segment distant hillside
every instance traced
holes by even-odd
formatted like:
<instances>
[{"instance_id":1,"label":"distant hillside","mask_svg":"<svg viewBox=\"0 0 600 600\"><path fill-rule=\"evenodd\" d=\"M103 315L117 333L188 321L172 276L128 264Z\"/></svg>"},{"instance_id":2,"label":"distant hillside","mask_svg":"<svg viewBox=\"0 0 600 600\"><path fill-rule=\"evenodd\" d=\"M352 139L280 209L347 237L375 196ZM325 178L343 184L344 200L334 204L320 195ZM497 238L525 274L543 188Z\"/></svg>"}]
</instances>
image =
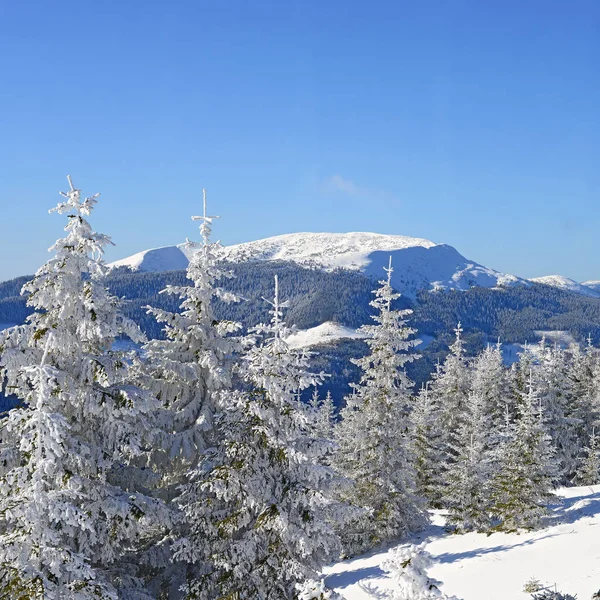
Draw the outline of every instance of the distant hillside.
<instances>
[{"instance_id":1,"label":"distant hillside","mask_svg":"<svg viewBox=\"0 0 600 600\"><path fill-rule=\"evenodd\" d=\"M500 337L504 342L519 343L538 340L540 330L561 330L569 332L578 340L583 340L590 334L594 341L600 342L600 299L586 296L548 285L532 283L528 286L512 286L496 289L477 287L461 292L450 290L418 293L416 300L402 297L399 306L413 308L412 324L421 334L443 339L450 335L457 322L461 321L467 334L478 335L486 340ZM354 329L370 321L373 281L357 272L339 269L328 271L306 268L293 263L279 262L231 264L235 277L224 282L225 287L243 299L240 303L227 306L216 306L219 317L239 320L249 327L268 318L268 306L261 298L272 296L274 275L278 273L282 297L290 301L286 319L301 329L307 329L331 321ZM169 284L180 285L186 283L185 270L153 273L134 272L118 269L105 279L111 292L125 300L125 312L140 324L149 337L160 337L160 328L144 308L149 305L177 311L179 299L159 292ZM0 323L21 323L30 311L25 305L25 299L18 294L27 277L0 283Z\"/></svg>"},{"instance_id":2,"label":"distant hillside","mask_svg":"<svg viewBox=\"0 0 600 600\"><path fill-rule=\"evenodd\" d=\"M525 286L513 286L497 289L477 287L461 292L452 290L418 293L415 301L403 297L398 306L414 308L411 324L429 342L420 351L422 358L409 366L409 374L418 383L427 379L437 360L445 356L456 325L460 320L465 330L464 337L469 352L474 353L489 343L495 343L498 338L507 343L533 342L539 339L539 330L565 331L581 342L590 334L594 343L600 345L600 299L584 296L556 287L535 283ZM270 298L273 292L273 276L278 273L283 298L288 300L287 321L303 331L331 321L352 330L370 321L373 280L358 272L339 269L331 271L307 268L294 263L268 261L242 263L231 265L236 277L223 283L226 287L245 299L238 304L216 307L219 317L238 320L249 327L269 318L267 305L261 298ZM186 283L185 271L147 273L116 269L107 278L107 284L113 294L125 299L124 312L139 324L149 337L161 337L161 328L145 310L148 305L177 311L179 299L159 292L168 284L179 285ZM319 367L334 374L326 386L339 392L347 389L347 383L358 373L348 358L360 356L366 345L360 340L344 339L315 348L320 352ZM24 298L17 295L27 277L0 284L0 323L22 323L29 311Z\"/></svg>"}]
</instances>

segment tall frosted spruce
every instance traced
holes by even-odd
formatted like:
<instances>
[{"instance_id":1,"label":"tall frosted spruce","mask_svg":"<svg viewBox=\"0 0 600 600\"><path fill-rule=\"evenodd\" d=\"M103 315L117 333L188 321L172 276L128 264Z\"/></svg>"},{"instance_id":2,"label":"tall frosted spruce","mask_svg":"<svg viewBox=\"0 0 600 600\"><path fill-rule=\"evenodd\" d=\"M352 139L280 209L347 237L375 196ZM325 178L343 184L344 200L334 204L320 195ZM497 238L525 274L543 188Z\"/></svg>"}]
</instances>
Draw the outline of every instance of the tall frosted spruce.
<instances>
[{"instance_id":1,"label":"tall frosted spruce","mask_svg":"<svg viewBox=\"0 0 600 600\"><path fill-rule=\"evenodd\" d=\"M526 391L518 405L517 421L512 422L507 418L500 442L491 457L494 467L494 474L490 483L491 514L499 521L495 529L505 531L516 531L520 529L532 529L538 526L543 515L547 513L547 504L554 499L553 488L558 476L558 463L547 427L542 403L536 390L532 374Z\"/></svg>"},{"instance_id":2,"label":"tall frosted spruce","mask_svg":"<svg viewBox=\"0 0 600 600\"><path fill-rule=\"evenodd\" d=\"M414 459L416 492L421 497L427 500L430 506L434 508L442 508L441 500L443 485L441 466L446 458L442 448L439 415L439 408L436 403L437 398L429 392L429 382L426 383L419 392L414 401L414 407L410 415L411 429L411 446Z\"/></svg>"},{"instance_id":3,"label":"tall frosted spruce","mask_svg":"<svg viewBox=\"0 0 600 600\"><path fill-rule=\"evenodd\" d=\"M577 429L571 416L574 412L574 398L568 374L567 357L565 351L556 345L548 346L542 340L540 355L540 365L534 373L538 378L539 395L541 399L544 415L556 454L562 483L567 484L573 477L577 469L577 459L580 449L577 443Z\"/></svg>"},{"instance_id":4,"label":"tall frosted spruce","mask_svg":"<svg viewBox=\"0 0 600 600\"><path fill-rule=\"evenodd\" d=\"M275 278L275 295L271 307L272 322L252 328L257 340L244 355L240 367L240 374L244 382L243 391L222 393L221 408L216 419L220 443L207 454L202 469L197 472L182 498L190 529L188 540L180 547L179 558L206 563L211 566L202 576L188 583L188 598L256 600L291 599L299 594L298 584L316 577L324 563L337 557L341 546L332 526L343 514L345 508L331 499L339 480L332 470L320 464L329 446L327 441L313 437L314 425L310 407L301 401L299 392L317 383L322 377L308 371L308 357L290 348L285 340L290 332L283 320L277 278Z\"/></svg>"},{"instance_id":5,"label":"tall frosted spruce","mask_svg":"<svg viewBox=\"0 0 600 600\"><path fill-rule=\"evenodd\" d=\"M186 249L190 257L187 273L188 285L167 287L161 292L177 297L180 301L180 313L154 308L148 308L160 324L164 324L165 340L150 340L136 363L137 380L153 393L160 402L162 435L156 442L151 455L150 463L162 476L154 493L168 501L170 507L185 517L180 519L161 555L156 555L156 562L163 570L153 583L153 589L175 598L180 597L179 589L187 579L195 578L204 567L203 563L187 555L183 558L178 554L174 565L169 565L174 550L171 544L186 534L188 525L185 516L194 513L196 503L207 501L204 496L190 493L189 473L196 472L208 448L217 443L214 424L214 414L219 393L230 388L232 381L231 370L232 354L237 346L237 340L233 334L240 329L239 323L217 319L214 311L215 303L221 301L226 303L237 301L236 297L217 286L220 280L232 277L231 272L222 266L223 250L219 242L211 243L211 225L219 217L207 215L206 190L203 190L203 214L191 219L200 222L200 244L187 240Z\"/></svg>"},{"instance_id":6,"label":"tall frosted spruce","mask_svg":"<svg viewBox=\"0 0 600 600\"><path fill-rule=\"evenodd\" d=\"M164 326L165 340L150 340L144 347L144 359L137 363L139 380L160 400L167 421L163 438L157 448L154 457L155 464L163 471L166 496L171 499L178 495L180 485L186 482L188 471L197 467L206 449L214 443L214 426L213 419L217 394L231 386L231 355L237 347L237 340L232 335L242 327L236 322L216 319L214 309L215 303L221 301L227 303L238 301L236 297L218 286L218 281L233 277L231 272L222 266L223 248L219 242L211 242L211 226L216 216L207 215L206 190L203 190L203 215L191 218L200 222L201 243L187 241L186 250L191 256L187 270L189 285L179 286L168 285L161 293L175 296L181 300L180 311L175 312L149 307L148 311Z\"/></svg>"},{"instance_id":7,"label":"tall frosted spruce","mask_svg":"<svg viewBox=\"0 0 600 600\"><path fill-rule=\"evenodd\" d=\"M492 433L491 426L491 416L486 410L486 396L479 391L473 391L468 396L463 419L459 425L455 437L456 445L450 448L454 454L454 460L448 465L443 497L444 503L448 510L447 522L458 532L479 531L486 531L490 525L489 512L489 487L491 474L490 453L491 446L490 441Z\"/></svg>"},{"instance_id":8,"label":"tall frosted spruce","mask_svg":"<svg viewBox=\"0 0 600 600\"><path fill-rule=\"evenodd\" d=\"M130 384L128 363L110 349L114 340L123 334L138 342L142 337L137 328L120 314L119 301L108 294L101 279L105 272L102 253L110 238L94 232L86 219L96 205L96 196L81 200L69 177L70 189L54 211L68 216L65 236L52 245L53 256L23 288L29 306L36 310L26 325L5 330L0 339L1 377L6 379L8 388L25 403L0 422L0 595L4 598L35 598L69 600L147 598L139 568L144 566L143 549L146 542L171 525L162 503L118 485L121 471L151 443L153 403L147 394Z\"/></svg>"},{"instance_id":9,"label":"tall frosted spruce","mask_svg":"<svg viewBox=\"0 0 600 600\"><path fill-rule=\"evenodd\" d=\"M360 329L367 337L369 354L353 361L362 369L362 375L351 396L346 398L346 405L341 412L341 421L336 429L339 450L333 458L335 467L356 485L342 497L348 502L367 509L367 513L345 528L342 534L346 553L352 555L360 553L380 544L399 539L426 523L425 514L415 492L415 472L409 437L409 419L412 383L404 371L405 364L416 357L408 352L416 345L417 341L409 338L416 332L405 323L410 310L393 310L392 303L400 297L393 289L391 283L392 268L390 256L389 268L385 269L387 276L374 293L376 297L370 304L378 311L373 318L377 324L364 326Z\"/></svg>"}]
</instances>

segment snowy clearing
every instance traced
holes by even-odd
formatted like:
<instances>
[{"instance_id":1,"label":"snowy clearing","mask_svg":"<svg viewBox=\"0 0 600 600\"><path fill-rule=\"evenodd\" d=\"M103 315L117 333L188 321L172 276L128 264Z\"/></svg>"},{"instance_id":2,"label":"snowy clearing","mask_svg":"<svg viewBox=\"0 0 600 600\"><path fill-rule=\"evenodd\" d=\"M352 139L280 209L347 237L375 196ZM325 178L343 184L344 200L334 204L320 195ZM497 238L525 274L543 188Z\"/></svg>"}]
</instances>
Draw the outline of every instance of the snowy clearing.
<instances>
[{"instance_id":1,"label":"snowy clearing","mask_svg":"<svg viewBox=\"0 0 600 600\"><path fill-rule=\"evenodd\" d=\"M440 582L440 589L448 595L455 595L464 600L526 600L532 597L522 591L523 585L533 577L545 584L556 584L559 591L577 595L578 600L589 600L593 594L600 589L600 529L595 528L600 525L600 486L564 488L557 493L564 499L560 505L553 506L545 528L534 532L517 534L495 533L491 535L473 533L462 535L451 535L444 531L444 518L439 512L433 512L433 523L422 535L416 536L413 542L427 541L426 549L437 563L428 573ZM347 600L373 600L387 597L373 591L393 590L393 583L381 567L389 552L379 552L336 564L326 569L326 583L337 591Z\"/></svg>"}]
</instances>

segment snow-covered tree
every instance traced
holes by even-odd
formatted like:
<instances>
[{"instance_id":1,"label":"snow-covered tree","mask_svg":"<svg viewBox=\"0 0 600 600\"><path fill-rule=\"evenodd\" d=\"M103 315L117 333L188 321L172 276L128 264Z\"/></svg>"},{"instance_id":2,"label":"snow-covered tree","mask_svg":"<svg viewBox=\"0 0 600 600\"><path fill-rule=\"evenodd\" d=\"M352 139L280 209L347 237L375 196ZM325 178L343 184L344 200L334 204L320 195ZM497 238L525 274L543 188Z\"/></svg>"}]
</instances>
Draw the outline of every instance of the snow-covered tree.
<instances>
[{"instance_id":1,"label":"snow-covered tree","mask_svg":"<svg viewBox=\"0 0 600 600\"><path fill-rule=\"evenodd\" d=\"M462 339L462 327L460 322L455 330L455 340L450 347L450 352L441 366L434 374L430 387L430 393L438 411L438 416L441 439L441 447L446 455L446 464L452 461L456 454L457 439L458 429L464 418L470 386L470 373Z\"/></svg>"},{"instance_id":2,"label":"snow-covered tree","mask_svg":"<svg viewBox=\"0 0 600 600\"><path fill-rule=\"evenodd\" d=\"M213 419L218 395L232 386L232 355L239 345L239 341L233 334L242 327L236 322L217 319L214 312L215 301L234 302L238 299L218 286L220 280L232 277L232 273L222 266L223 252L221 244L211 242L211 227L217 216L208 216L206 190L203 190L203 214L191 219L200 222L200 244L187 240L184 250L190 258L187 270L188 285L168 286L161 292L180 299L180 311L174 312L153 308L147 310L164 326L165 339L149 341L135 362L138 383L153 393L160 402L162 434L155 442L148 464L160 471L161 479L154 493L170 502L170 506L185 513L190 508L186 504L206 501L206 496L193 494L194 484L188 480L188 473L197 469L207 449L217 443ZM170 567L171 549L165 551L156 561L163 566L152 586L162 592L177 590L187 578L194 578L203 568L202 564L177 563ZM172 533L169 543L185 534L187 523L183 520ZM177 498L184 492L184 499Z\"/></svg>"},{"instance_id":3,"label":"snow-covered tree","mask_svg":"<svg viewBox=\"0 0 600 600\"><path fill-rule=\"evenodd\" d=\"M425 551L424 545L398 546L390 553L390 557L382 564L383 569L389 573L394 580L395 588L391 595L391 600L459 600L454 597L449 597L440 591L435 580L431 579L427 574L427 569L433 565L433 561L430 555Z\"/></svg>"},{"instance_id":4,"label":"snow-covered tree","mask_svg":"<svg viewBox=\"0 0 600 600\"><path fill-rule=\"evenodd\" d=\"M315 581L317 580L310 580L297 585L298 595L298 600L343 600L342 596L327 588L323 580Z\"/></svg>"},{"instance_id":5,"label":"snow-covered tree","mask_svg":"<svg viewBox=\"0 0 600 600\"><path fill-rule=\"evenodd\" d=\"M538 372L539 392L548 429L556 454L562 482L566 483L571 480L577 469L577 459L579 452L577 441L576 421L568 415L573 413L572 401L573 397L569 380L567 376L568 371L566 354L558 345L548 346L543 344L542 347Z\"/></svg>"},{"instance_id":6,"label":"snow-covered tree","mask_svg":"<svg viewBox=\"0 0 600 600\"><path fill-rule=\"evenodd\" d=\"M360 329L367 337L369 354L353 361L362 369L361 378L341 412L342 421L336 427L339 450L334 457L334 464L345 477L356 483L344 498L358 506L366 508L369 512L344 529L343 536L346 553L356 554L385 542L397 539L422 526L426 521L420 500L416 496L414 466L409 434L412 384L404 370L405 364L416 357L408 352L418 341L409 338L416 332L405 323L411 311L393 309L392 304L400 296L391 287L391 257L386 279L381 281L371 305L378 311L373 317L377 324L364 326Z\"/></svg>"},{"instance_id":7,"label":"snow-covered tree","mask_svg":"<svg viewBox=\"0 0 600 600\"><path fill-rule=\"evenodd\" d=\"M518 409L518 418L516 422L510 422L508 418L501 439L492 456L495 472L490 483L491 491L491 512L499 521L496 529L506 531L535 528L539 523L540 519L547 511L546 505L555 498L552 491L557 475L557 462L544 419L543 409L531 375L528 390L523 396Z\"/></svg>"},{"instance_id":8,"label":"snow-covered tree","mask_svg":"<svg viewBox=\"0 0 600 600\"><path fill-rule=\"evenodd\" d=\"M508 380L510 400L508 405L513 408L508 413L509 420L512 421L516 419L518 407L527 392L532 373L538 368L538 362L531 346L525 344L524 348L519 354L519 360L513 363L508 372ZM502 419L503 424L505 419Z\"/></svg>"},{"instance_id":9,"label":"snow-covered tree","mask_svg":"<svg viewBox=\"0 0 600 600\"><path fill-rule=\"evenodd\" d=\"M218 217L206 215L206 190L203 190L203 216L191 218L201 221L200 230L202 242L198 244L187 240L186 251L191 257L187 271L188 286L169 286L162 292L181 299L180 312L171 312L154 308L148 310L164 327L167 339L150 341L144 348L143 360L138 361L138 376L141 383L155 394L162 404L168 424L163 437L154 454L154 460L164 473L165 484L169 489L167 497L176 496L178 486L185 483L188 469L196 467L203 453L213 442L213 417L217 394L231 386L231 354L237 347L237 340L230 335L239 330L240 324L231 321L219 320L214 315L214 301L235 302L237 297L217 286L220 279L232 277L232 273L221 266L222 248L219 242L212 243L210 239L212 221Z\"/></svg>"},{"instance_id":10,"label":"snow-covered tree","mask_svg":"<svg viewBox=\"0 0 600 600\"><path fill-rule=\"evenodd\" d=\"M514 416L514 408L511 398L507 373L503 360L500 343L494 346L488 346L474 359L472 373L472 391L482 401L484 413L489 416L489 429L496 430L501 428L504 422L507 409Z\"/></svg>"},{"instance_id":11,"label":"snow-covered tree","mask_svg":"<svg viewBox=\"0 0 600 600\"><path fill-rule=\"evenodd\" d=\"M323 441L313 437L310 407L299 400L298 392L318 383L323 378L308 371L308 356L289 347L285 340L290 332L283 319L276 278L271 323L257 326L252 331L259 339L245 354L240 369L247 389L236 393L224 393L216 420L221 443L210 451L181 498L190 531L187 540L180 545L177 557L192 562L207 562L210 566L202 576L188 582L187 590L191 598L235 598L241 600L291 599L297 596L296 584L316 578L324 562L339 556L340 544L332 525L343 512L343 507L331 498L338 479L332 470L319 464L327 448Z\"/></svg>"},{"instance_id":12,"label":"snow-covered tree","mask_svg":"<svg viewBox=\"0 0 600 600\"><path fill-rule=\"evenodd\" d=\"M458 532L483 531L489 527L489 500L491 416L487 411L487 399L480 390L472 393L468 397L464 421L458 426L456 439L457 445L452 449L456 455L455 459L448 467L442 502L448 509L448 521Z\"/></svg>"},{"instance_id":13,"label":"snow-covered tree","mask_svg":"<svg viewBox=\"0 0 600 600\"><path fill-rule=\"evenodd\" d=\"M317 436L328 440L332 440L335 421L335 407L330 390L322 401L319 396L317 388L315 388L309 404L313 411L315 426L315 432Z\"/></svg>"},{"instance_id":14,"label":"snow-covered tree","mask_svg":"<svg viewBox=\"0 0 600 600\"><path fill-rule=\"evenodd\" d=\"M67 233L50 248L55 254L23 289L34 312L25 326L9 329L0 335L0 377L23 402L23 406L12 411L0 424L0 570L0 596L8 598L42 598L46 600L137 599L146 598L140 567L144 565L144 546L170 526L170 516L159 501L118 484L121 471L152 442L154 402L151 397L130 383L128 362L110 349L115 339L123 334L141 342L141 332L120 313L118 300L108 294L101 280L105 270L101 255L110 238L94 232L86 219L96 203L96 196L81 200L69 177L70 189L54 211L68 215Z\"/></svg>"},{"instance_id":15,"label":"snow-covered tree","mask_svg":"<svg viewBox=\"0 0 600 600\"><path fill-rule=\"evenodd\" d=\"M576 474L575 481L581 485L595 485L600 483L600 441L594 429L593 429L588 442L583 449L582 456L579 461L579 468Z\"/></svg>"},{"instance_id":16,"label":"snow-covered tree","mask_svg":"<svg viewBox=\"0 0 600 600\"><path fill-rule=\"evenodd\" d=\"M418 495L426 499L433 508L441 508L441 499L443 488L442 472L440 466L444 462L445 455L441 446L441 435L438 418L439 412L438 406L434 402L434 397L429 393L429 382L422 387L414 402L414 406L410 416L411 426L411 444L414 463L416 491Z\"/></svg>"},{"instance_id":17,"label":"snow-covered tree","mask_svg":"<svg viewBox=\"0 0 600 600\"><path fill-rule=\"evenodd\" d=\"M591 343L591 339L589 338L583 351L578 344L573 344L569 349L570 359L567 370L567 375L571 397L569 402L567 415L574 428L575 443L580 450L586 446L594 430L600 426L600 365L594 348Z\"/></svg>"}]
</instances>

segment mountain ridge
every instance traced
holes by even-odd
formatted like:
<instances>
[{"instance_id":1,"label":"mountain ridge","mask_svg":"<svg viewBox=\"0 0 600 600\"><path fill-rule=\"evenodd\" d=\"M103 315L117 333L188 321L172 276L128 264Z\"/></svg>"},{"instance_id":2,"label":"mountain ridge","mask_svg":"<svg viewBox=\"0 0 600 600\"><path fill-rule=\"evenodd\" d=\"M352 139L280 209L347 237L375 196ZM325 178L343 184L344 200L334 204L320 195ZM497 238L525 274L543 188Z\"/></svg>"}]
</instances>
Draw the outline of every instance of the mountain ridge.
<instances>
[{"instance_id":1,"label":"mountain ridge","mask_svg":"<svg viewBox=\"0 0 600 600\"><path fill-rule=\"evenodd\" d=\"M358 271L378 280L385 275L384 270L391 255L394 272L392 279L394 286L407 296L414 298L420 289L452 289L465 290L474 287L498 287L517 284L529 285L527 280L486 267L466 258L450 245L437 243L421 238L398 235L365 232L331 233L304 232L280 235L244 243L227 246L223 249L225 259L233 263L275 261L292 262L305 267L327 270L341 269ZM124 267L137 271L153 272L180 269L194 252L188 244L147 250L109 264L111 268Z\"/></svg>"}]
</instances>

